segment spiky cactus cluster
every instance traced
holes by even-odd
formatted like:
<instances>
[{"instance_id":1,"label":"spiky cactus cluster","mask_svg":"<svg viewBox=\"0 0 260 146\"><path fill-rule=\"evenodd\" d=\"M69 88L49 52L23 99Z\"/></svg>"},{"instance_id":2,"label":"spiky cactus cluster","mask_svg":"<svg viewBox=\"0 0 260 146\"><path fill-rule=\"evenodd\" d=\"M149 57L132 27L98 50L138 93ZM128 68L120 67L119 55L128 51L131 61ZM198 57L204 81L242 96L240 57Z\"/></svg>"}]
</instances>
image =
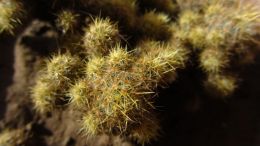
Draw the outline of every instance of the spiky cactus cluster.
<instances>
[{"instance_id":1,"label":"spiky cactus cluster","mask_svg":"<svg viewBox=\"0 0 260 146\"><path fill-rule=\"evenodd\" d=\"M47 60L45 65L37 76L35 85L32 89L32 100L37 111L41 113L50 112L58 108L71 107L82 115L82 128L86 135L92 136L103 133L128 136L143 144L157 138L160 130L159 121L155 114L154 103L158 87L169 84L176 79L177 69L185 67L185 62L190 63L204 72L205 78L203 82L209 93L223 97L231 95L237 87L237 80L236 69L242 66L237 60L246 60L242 56L254 56L248 44L255 42L253 38L255 34L254 27L259 21L260 12L253 5L243 5L239 2L234 0L227 1L223 0L200 0L196 1L190 0L135 0L104 0L100 1L92 0L68 1L56 0L46 15L50 13L57 13L54 20L49 21L54 22L60 33L61 51ZM22 12L21 5L17 0L0 0L0 32L5 31L12 32L14 27L19 21L18 16ZM41 3L53 3L48 0ZM61 50L66 47L66 51Z\"/></svg>"},{"instance_id":2,"label":"spiky cactus cluster","mask_svg":"<svg viewBox=\"0 0 260 146\"><path fill-rule=\"evenodd\" d=\"M88 63L86 72L87 76L85 80L85 85L82 90L88 92L84 96L76 94L78 100L89 100L86 102L90 107L83 119L85 121L86 125L85 129L91 133L98 133L106 131L110 132L115 131L121 133L131 133L131 127L135 127L136 124L140 124L143 118L149 118L150 113L154 107L153 106L154 97L153 96L157 86L164 82L163 77L168 73L175 72L176 69L184 66L184 55L182 50L154 45L156 46L151 46L153 50L149 50L140 56L136 57L132 53L128 53L125 49L118 46L111 51L105 58L91 58ZM97 60L99 60L99 64L97 69ZM98 122L95 124L88 124L93 122ZM91 127L88 125L94 125L97 127ZM74 96L71 93L72 101ZM86 95L90 96L86 99L85 99ZM145 132L150 133L150 130ZM77 84L75 88L78 88Z\"/></svg>"},{"instance_id":3,"label":"spiky cactus cluster","mask_svg":"<svg viewBox=\"0 0 260 146\"><path fill-rule=\"evenodd\" d=\"M65 95L70 86L81 74L81 68L83 63L81 61L77 56L73 56L69 53L65 53L67 54L60 54L53 56L49 61L48 59L46 67L38 74L40 74L36 81L36 85L32 90L33 101L38 111L43 112L49 111L53 110L54 106L57 105L64 103L67 100Z\"/></svg>"},{"instance_id":4,"label":"spiky cactus cluster","mask_svg":"<svg viewBox=\"0 0 260 146\"><path fill-rule=\"evenodd\" d=\"M148 41L141 43L147 48L140 46L139 48L129 52L126 47L120 46L120 39L117 27L108 19L104 19L97 18L86 30L82 43L89 57L88 59L83 56L80 60L78 56L73 56L68 53L54 56L47 62L46 66L40 74L38 78L35 86L32 91L33 100L37 110L41 112L51 111L54 107L58 107L69 103L76 109L82 112L82 126L87 135L91 136L103 133L130 135L141 143L145 143L155 138L158 134L159 126L157 125L158 121L156 117L149 119L153 116L153 106L154 98L157 87L166 83L165 77L170 74L175 75L176 69L184 67L184 63L186 59L186 51L178 46L170 46L166 44L162 44L158 42ZM154 129L143 125L155 125ZM65 97L69 97L68 101ZM152 119L152 123L148 122Z\"/></svg>"}]
</instances>

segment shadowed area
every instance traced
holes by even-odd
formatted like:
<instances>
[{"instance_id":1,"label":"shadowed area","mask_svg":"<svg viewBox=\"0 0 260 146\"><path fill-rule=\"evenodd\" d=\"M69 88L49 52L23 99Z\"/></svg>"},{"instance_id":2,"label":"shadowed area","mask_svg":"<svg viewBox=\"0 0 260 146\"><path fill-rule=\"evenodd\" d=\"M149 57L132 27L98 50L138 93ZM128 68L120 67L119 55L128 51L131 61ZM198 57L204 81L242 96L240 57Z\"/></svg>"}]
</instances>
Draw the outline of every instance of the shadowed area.
<instances>
[{"instance_id":1,"label":"shadowed area","mask_svg":"<svg viewBox=\"0 0 260 146\"><path fill-rule=\"evenodd\" d=\"M7 93L6 92L7 87L12 83L12 78L14 71L13 67L14 59L13 54L14 50L14 46L15 38L12 36L3 36L3 34L0 38L1 53L0 54L0 74L1 72L0 79L0 116L0 120L3 118L5 110L6 105L5 101Z\"/></svg>"}]
</instances>

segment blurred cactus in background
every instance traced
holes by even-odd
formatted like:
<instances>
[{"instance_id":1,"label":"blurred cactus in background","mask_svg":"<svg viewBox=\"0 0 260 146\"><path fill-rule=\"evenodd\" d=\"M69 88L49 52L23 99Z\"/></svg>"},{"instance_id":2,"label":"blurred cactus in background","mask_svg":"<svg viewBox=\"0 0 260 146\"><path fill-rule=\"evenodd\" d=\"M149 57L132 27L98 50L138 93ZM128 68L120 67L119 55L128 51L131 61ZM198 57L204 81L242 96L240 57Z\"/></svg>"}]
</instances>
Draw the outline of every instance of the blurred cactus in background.
<instances>
[{"instance_id":1,"label":"blurred cactus in background","mask_svg":"<svg viewBox=\"0 0 260 146\"><path fill-rule=\"evenodd\" d=\"M11 33L13 33L13 29L19 24L21 23L20 18L22 15L23 10L21 1L16 0L1 0L0 3L0 33L4 32L5 31Z\"/></svg>"},{"instance_id":2,"label":"blurred cactus in background","mask_svg":"<svg viewBox=\"0 0 260 146\"><path fill-rule=\"evenodd\" d=\"M232 94L236 88L238 82L234 75L230 78L228 74L233 74L237 72L232 67L234 63L237 66L241 66L238 62L238 60L243 60L245 56L255 56L253 49L247 46L249 42L256 45L257 40L254 37L257 33L255 29L256 25L258 25L260 20L260 14L258 8L250 4L242 4L242 2L233 0L227 1L220 0L220 1L215 0L204 2L205 1L196 2L187 0L187 2L179 1L183 8L183 12L181 10L178 24L174 28L175 32L175 38L188 46L198 54L199 67L207 74L205 87L208 88L210 83L210 88L214 88L219 93L214 95L225 97Z\"/></svg>"},{"instance_id":3,"label":"blurred cactus in background","mask_svg":"<svg viewBox=\"0 0 260 146\"><path fill-rule=\"evenodd\" d=\"M65 10L61 11L58 15L58 17L56 21L57 27L60 28L60 29L64 34L68 32L69 31L73 32L77 23L77 19L78 15L73 13L73 12L68 10Z\"/></svg>"},{"instance_id":4,"label":"blurred cactus in background","mask_svg":"<svg viewBox=\"0 0 260 146\"><path fill-rule=\"evenodd\" d=\"M26 125L28 126L22 128L16 129L11 129L13 130L8 129L4 129L0 134L0 145L3 146L11 146L26 145L28 140L28 139L32 138L32 134L30 132L30 127L31 129L30 125Z\"/></svg>"},{"instance_id":5,"label":"blurred cactus in background","mask_svg":"<svg viewBox=\"0 0 260 146\"><path fill-rule=\"evenodd\" d=\"M51 21L60 33L59 42L61 47L59 52L53 52L54 55L45 61L46 62L38 73L35 83L31 91L31 98L35 108L41 114L52 112L60 108L71 108L81 116L82 132L89 137L96 136L100 134L117 135L128 137L141 144L148 143L159 138L161 129L155 101L161 99L158 95L159 90L172 84L177 78L179 70L185 71L192 67L202 72L203 76L200 82L204 85L206 93L210 96L221 98L231 96L239 86L239 70L252 60L246 60L245 55L252 59L256 55L254 47L259 44L255 37L258 33L255 28L260 23L260 12L253 4L243 4L239 1L232 0L228 1L222 0L201 0L197 1L189 0L135 0L105 0L97 1L93 0L67 1L56 0L55 2L45 2L52 5L51 12L53 16ZM14 28L20 23L20 16L23 11L22 6L22 1L14 0L0 0L0 32L7 31L12 33Z\"/></svg>"}]
</instances>

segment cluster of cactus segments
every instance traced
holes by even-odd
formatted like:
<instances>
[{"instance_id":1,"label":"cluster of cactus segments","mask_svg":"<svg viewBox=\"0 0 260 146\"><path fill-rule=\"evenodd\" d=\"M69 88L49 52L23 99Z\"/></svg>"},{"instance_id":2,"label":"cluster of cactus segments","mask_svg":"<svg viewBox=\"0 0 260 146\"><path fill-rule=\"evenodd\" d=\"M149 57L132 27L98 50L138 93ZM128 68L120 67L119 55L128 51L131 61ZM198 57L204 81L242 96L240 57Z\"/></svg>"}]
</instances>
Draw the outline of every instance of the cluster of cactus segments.
<instances>
[{"instance_id":1,"label":"cluster of cactus segments","mask_svg":"<svg viewBox=\"0 0 260 146\"><path fill-rule=\"evenodd\" d=\"M158 120L154 114L154 106L155 94L158 86L166 84L167 80L165 77L176 74L176 69L184 67L187 54L185 50L180 46L171 46L170 44L148 40L143 42L135 49L129 52L127 47L120 44L120 40L121 36L116 25L107 18L106 19L96 18L88 27L82 39L82 44L85 48L86 56L82 57L68 53L54 55L47 62L45 68L40 71L37 79L36 84L32 90L33 101L37 110L41 112L46 112L51 111L55 108L69 103L76 110L82 111L82 128L87 135L92 136L104 133L126 135L132 137L141 143L146 143L158 136L159 129Z\"/></svg>"},{"instance_id":2,"label":"cluster of cactus segments","mask_svg":"<svg viewBox=\"0 0 260 146\"><path fill-rule=\"evenodd\" d=\"M71 5L66 1L56 0L46 15L56 13L51 17L56 19L51 21L60 33L59 41L62 47L59 52L46 59L44 67L39 71L31 91L32 101L36 110L40 113L50 112L59 108L72 108L81 114L82 131L90 137L101 134L118 135L129 137L142 145L158 138L161 128L155 104L159 87L166 87L177 78L178 69L185 71L186 66L194 68L204 73L202 83L209 94L219 97L226 97L231 95L238 86L239 69L248 62L254 57L256 53L252 46L257 44L255 27L260 23L260 11L252 4L245 3L235 0L164 0L104 0L100 1L92 0L72 0ZM0 0L0 32L6 31L12 33L14 28L20 23L21 15L25 10L21 9L27 4L18 0ZM41 3L53 3L45 1Z\"/></svg>"}]
</instances>

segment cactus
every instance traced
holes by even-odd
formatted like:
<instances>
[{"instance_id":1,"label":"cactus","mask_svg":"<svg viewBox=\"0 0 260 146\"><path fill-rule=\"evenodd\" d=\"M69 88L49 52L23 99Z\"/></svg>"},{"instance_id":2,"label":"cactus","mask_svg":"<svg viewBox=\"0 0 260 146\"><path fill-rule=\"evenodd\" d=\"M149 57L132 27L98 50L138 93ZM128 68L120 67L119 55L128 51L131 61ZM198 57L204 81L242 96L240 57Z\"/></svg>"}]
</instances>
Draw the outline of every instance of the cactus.
<instances>
[{"instance_id":1,"label":"cactus","mask_svg":"<svg viewBox=\"0 0 260 146\"><path fill-rule=\"evenodd\" d=\"M120 47L119 32L115 24L113 24L107 19L103 19L97 18L89 27L83 39L83 43L89 58L85 64L85 68L81 65L86 59L82 58L81 61L77 58L69 54L56 55L46 63L46 67L40 75L35 86L32 91L33 100L35 104L36 109L42 112L50 111L58 107L57 100L65 100L64 98L68 96L71 98L66 102L71 104L76 109L82 112L82 128L88 136L92 136L103 133L112 134L118 134L131 135L132 132L136 140L139 136L141 138L136 141L143 143L150 141L150 137L144 137L144 131L139 131L143 133L138 134L136 127L141 127L140 122L144 117L146 119L152 115L154 96L158 85L165 83L164 78L167 74L175 74L177 68L183 68L186 57L185 50L180 48L173 48L169 45L158 42L143 42L149 44L153 44L148 48L134 50L130 52L124 47ZM148 136L153 137L158 133L152 133ZM156 132L159 130L154 130L150 132ZM84 75L80 76L83 71ZM144 130L149 129L147 126Z\"/></svg>"},{"instance_id":2,"label":"cactus","mask_svg":"<svg viewBox=\"0 0 260 146\"><path fill-rule=\"evenodd\" d=\"M260 21L260 13L257 8L250 4L246 4L242 6L241 2L237 1L231 1L227 2L223 1L210 1L206 2L202 1L194 3L195 2L187 0L187 2L177 1L183 8L179 18L178 25L173 25L173 29L175 32L174 38L180 40L185 46L191 46L194 51L198 52L199 63L199 67L204 71L207 76L205 80L207 80L206 89L215 87L216 90L224 94L218 94L224 96L231 95L236 88L236 79L220 75L224 72L231 72L230 64L232 64L233 56L239 56L242 52L245 54L254 54L254 51L249 49L245 51L243 43L245 44L249 42L253 43L257 41L254 38L255 33L254 28Z\"/></svg>"},{"instance_id":3,"label":"cactus","mask_svg":"<svg viewBox=\"0 0 260 146\"><path fill-rule=\"evenodd\" d=\"M142 34L143 32L145 37L146 36L158 40L167 40L169 37L170 39L171 33L172 33L168 24L170 21L170 17L163 13L159 13L154 11L149 11L151 12L147 12L141 17L140 21Z\"/></svg>"},{"instance_id":4,"label":"cactus","mask_svg":"<svg viewBox=\"0 0 260 146\"><path fill-rule=\"evenodd\" d=\"M43 67L38 73L31 91L31 98L35 108L40 113L49 113L61 108L72 108L75 112L80 113L81 129L84 134L90 137L101 134L118 135L128 137L143 145L157 139L160 135L161 128L155 105L158 91L161 87L166 87L176 80L179 68L185 71L192 69L201 71L203 80L200 80L209 96L227 97L232 95L238 87L239 70L244 64L238 62L245 55L253 58L255 54L248 44L257 45L255 26L260 22L260 12L252 5L244 5L234 0L229 1L219 0L204 1L178 0L174 1L168 0L142 0L138 1L132 0L104 0L100 1L88 0L72 1L73 4L59 0L43 2L54 6L48 9L48 16L51 12L56 20L47 20L55 25L61 34L59 40L61 44L60 52L47 59ZM17 0L1 0L0 5L0 32L6 31L12 34L14 29L20 22L20 16L23 11L23 5ZM186 66L193 66L184 70Z\"/></svg>"},{"instance_id":5,"label":"cactus","mask_svg":"<svg viewBox=\"0 0 260 146\"><path fill-rule=\"evenodd\" d=\"M22 5L20 1L16 0L1 0L0 3L0 33L4 32L5 31L10 33L13 34L13 31L16 26L21 23L20 18L23 11Z\"/></svg>"},{"instance_id":6,"label":"cactus","mask_svg":"<svg viewBox=\"0 0 260 146\"><path fill-rule=\"evenodd\" d=\"M222 74L217 74L215 75L210 75L206 81L205 80L205 84L206 86L208 91L210 91L210 94L213 94L213 96L222 97L230 96L234 91L237 87L238 82L236 78L234 76Z\"/></svg>"},{"instance_id":7,"label":"cactus","mask_svg":"<svg viewBox=\"0 0 260 146\"><path fill-rule=\"evenodd\" d=\"M77 18L80 16L71 11L67 10L64 10L60 12L57 16L56 24L58 28L60 28L61 31L65 34L69 31L71 31L73 33L74 30L76 25L77 25Z\"/></svg>"},{"instance_id":8,"label":"cactus","mask_svg":"<svg viewBox=\"0 0 260 146\"><path fill-rule=\"evenodd\" d=\"M79 77L81 76L81 70L80 72L82 62L81 61L77 56L72 56L71 54L67 53L65 54L61 54L55 55L50 59L46 62L46 67L41 70L36 81L36 85L32 88L32 96L33 102L35 105L36 110L37 110L42 113L49 112L47 111L52 111L55 106L57 106L62 103L66 98L65 94L67 91L71 83Z\"/></svg>"},{"instance_id":9,"label":"cactus","mask_svg":"<svg viewBox=\"0 0 260 146\"><path fill-rule=\"evenodd\" d=\"M121 39L118 28L117 28L116 24L111 23L109 19L108 18L103 20L103 19L98 18L94 20L94 21L89 27L85 29L85 34L83 38L83 47L87 49L88 54L96 55L107 54L108 54L111 47L118 43L120 43L120 39Z\"/></svg>"},{"instance_id":10,"label":"cactus","mask_svg":"<svg viewBox=\"0 0 260 146\"><path fill-rule=\"evenodd\" d=\"M177 68L183 67L185 59L183 59L185 54L178 50L170 48L166 49L162 46L157 45L153 47L154 51L144 52L142 56L136 58L133 53L127 52L126 49L116 45L107 56L101 57L99 56L91 58L86 65L86 78L76 83L70 90L71 100L72 105L75 105L83 111L85 111L82 122L84 131L90 136L102 133L115 134L124 134L131 133L132 129L129 127L134 127L142 120L144 115L149 113L153 108L152 104L154 99L153 97L157 84L159 84L163 78L164 74L175 72L176 67ZM156 132L150 135L157 135ZM150 140L140 140L146 142Z\"/></svg>"},{"instance_id":11,"label":"cactus","mask_svg":"<svg viewBox=\"0 0 260 146\"><path fill-rule=\"evenodd\" d=\"M0 136L0 145L3 146L17 146L26 145L26 143L28 140L28 139L32 137L32 134L30 132L30 125L26 125L28 126L26 127L15 129L3 129L5 130L1 131Z\"/></svg>"},{"instance_id":12,"label":"cactus","mask_svg":"<svg viewBox=\"0 0 260 146\"><path fill-rule=\"evenodd\" d=\"M142 120L143 116L153 109L152 102L153 104L153 96L158 83L159 85L165 74L173 72L178 68L183 67L184 61L184 52L183 54L177 49L170 48L166 49L162 46L154 46L153 51L146 52L141 56L137 58L120 46L115 47L111 51L98 66L92 69L96 64L95 62L101 58L91 58L87 64L87 72L85 86L81 86L90 88L88 89L82 89L89 92L80 92L75 95L71 94L72 101L79 96L78 94L84 93L81 99L89 100L85 103L90 103L90 108L85 110L88 112L84 115L83 122L83 126L86 132L90 134L95 134L105 132L110 133L126 133L131 132L131 128L127 127L132 127L140 121ZM74 88L79 85L79 83L74 87Z\"/></svg>"},{"instance_id":13,"label":"cactus","mask_svg":"<svg viewBox=\"0 0 260 146\"><path fill-rule=\"evenodd\" d=\"M227 53L220 49L206 49L201 52L199 60L200 62L201 68L206 72L210 74L211 73L219 73L224 70L227 66L229 61L228 54L224 54Z\"/></svg>"}]
</instances>

